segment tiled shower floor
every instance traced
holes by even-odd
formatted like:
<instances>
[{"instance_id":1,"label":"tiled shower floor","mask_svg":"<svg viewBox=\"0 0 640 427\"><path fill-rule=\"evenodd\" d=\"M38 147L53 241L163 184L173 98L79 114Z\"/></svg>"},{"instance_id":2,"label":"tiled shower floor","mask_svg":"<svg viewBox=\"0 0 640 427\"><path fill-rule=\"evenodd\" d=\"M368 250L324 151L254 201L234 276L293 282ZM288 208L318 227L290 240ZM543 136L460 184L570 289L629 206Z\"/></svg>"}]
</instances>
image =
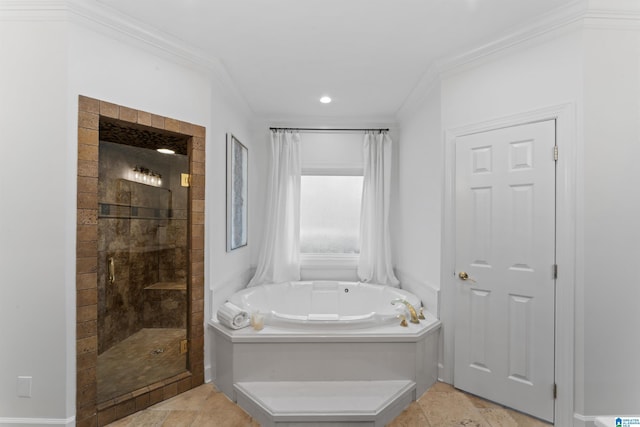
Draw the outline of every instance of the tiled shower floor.
<instances>
[{"instance_id":1,"label":"tiled shower floor","mask_svg":"<svg viewBox=\"0 0 640 427\"><path fill-rule=\"evenodd\" d=\"M144 387L158 381L178 374L186 370L186 354L180 354L180 341L186 339L186 329L155 328L145 328L107 350L98 356L97 373L98 393L97 398L99 403L112 399L121 395Z\"/></svg>"}]
</instances>

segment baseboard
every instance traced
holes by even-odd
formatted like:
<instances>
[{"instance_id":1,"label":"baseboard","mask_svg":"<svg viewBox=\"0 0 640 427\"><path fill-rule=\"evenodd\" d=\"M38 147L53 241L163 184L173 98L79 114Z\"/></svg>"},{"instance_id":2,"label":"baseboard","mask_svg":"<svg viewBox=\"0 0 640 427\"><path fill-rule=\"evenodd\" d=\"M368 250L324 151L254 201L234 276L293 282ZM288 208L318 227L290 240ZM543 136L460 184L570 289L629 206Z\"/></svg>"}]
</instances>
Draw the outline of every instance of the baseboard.
<instances>
[{"instance_id":1,"label":"baseboard","mask_svg":"<svg viewBox=\"0 0 640 427\"><path fill-rule=\"evenodd\" d=\"M66 419L42 418L16 418L0 417L0 425L8 427L39 427L45 425L57 425L70 427L75 426L75 415Z\"/></svg>"},{"instance_id":2,"label":"baseboard","mask_svg":"<svg viewBox=\"0 0 640 427\"><path fill-rule=\"evenodd\" d=\"M443 379L444 377L444 366L442 363L438 363L438 379L436 379L440 382L447 382Z\"/></svg>"},{"instance_id":3,"label":"baseboard","mask_svg":"<svg viewBox=\"0 0 640 427\"><path fill-rule=\"evenodd\" d=\"M587 416L576 413L574 413L574 420L573 427L595 427L595 416Z\"/></svg>"},{"instance_id":4,"label":"baseboard","mask_svg":"<svg viewBox=\"0 0 640 427\"><path fill-rule=\"evenodd\" d=\"M209 383L213 381L214 380L213 375L214 371L211 364L207 365L205 365L204 370L204 379L205 383Z\"/></svg>"}]
</instances>

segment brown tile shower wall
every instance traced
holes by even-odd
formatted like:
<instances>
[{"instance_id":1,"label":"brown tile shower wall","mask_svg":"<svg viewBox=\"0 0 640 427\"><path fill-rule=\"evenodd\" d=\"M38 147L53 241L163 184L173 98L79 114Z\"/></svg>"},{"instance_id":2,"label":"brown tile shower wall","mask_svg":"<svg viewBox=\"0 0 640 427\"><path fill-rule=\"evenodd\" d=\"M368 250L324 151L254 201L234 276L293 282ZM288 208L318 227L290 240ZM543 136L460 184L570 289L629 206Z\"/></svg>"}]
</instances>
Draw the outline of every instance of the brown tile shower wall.
<instances>
[{"instance_id":1,"label":"brown tile shower wall","mask_svg":"<svg viewBox=\"0 0 640 427\"><path fill-rule=\"evenodd\" d=\"M143 314L143 327L148 328L186 328L187 322L186 316L187 304L187 299L186 290L176 289L149 289L145 291L145 296Z\"/></svg>"},{"instance_id":2,"label":"brown tile shower wall","mask_svg":"<svg viewBox=\"0 0 640 427\"><path fill-rule=\"evenodd\" d=\"M103 426L115 420L204 383L204 226L205 162L205 128L188 123L86 97L79 96L78 143L76 278L77 300L76 359L77 388L76 405L76 423L77 427ZM98 193L99 120L101 116L120 120L124 122L148 126L158 130L167 130L189 136L189 170L191 181L188 203L192 219L187 231L188 264L186 274L188 305L187 323L189 346L189 371L150 385L107 402L96 403L97 383L96 371L98 348L97 331L98 305Z\"/></svg>"}]
</instances>

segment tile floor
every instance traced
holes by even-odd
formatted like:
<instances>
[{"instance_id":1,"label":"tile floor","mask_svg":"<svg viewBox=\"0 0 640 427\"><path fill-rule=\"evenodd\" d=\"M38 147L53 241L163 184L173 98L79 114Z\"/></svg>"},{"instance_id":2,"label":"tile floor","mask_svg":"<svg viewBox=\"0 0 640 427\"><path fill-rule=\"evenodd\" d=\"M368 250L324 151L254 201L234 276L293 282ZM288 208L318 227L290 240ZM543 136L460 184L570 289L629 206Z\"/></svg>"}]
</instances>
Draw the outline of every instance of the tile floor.
<instances>
[{"instance_id":1,"label":"tile floor","mask_svg":"<svg viewBox=\"0 0 640 427\"><path fill-rule=\"evenodd\" d=\"M187 366L186 354L180 354L180 341L186 339L186 329L158 328L145 328L132 335L99 355L96 373L98 386L97 398L99 403L141 388L153 383L186 371Z\"/></svg>"},{"instance_id":2,"label":"tile floor","mask_svg":"<svg viewBox=\"0 0 640 427\"><path fill-rule=\"evenodd\" d=\"M460 391L444 383L437 383L395 419L388 427L547 427L551 425ZM259 427L258 423L220 392L211 384L206 384L110 424L109 427L124 427L151 426L176 427L180 426L201 427Z\"/></svg>"}]
</instances>

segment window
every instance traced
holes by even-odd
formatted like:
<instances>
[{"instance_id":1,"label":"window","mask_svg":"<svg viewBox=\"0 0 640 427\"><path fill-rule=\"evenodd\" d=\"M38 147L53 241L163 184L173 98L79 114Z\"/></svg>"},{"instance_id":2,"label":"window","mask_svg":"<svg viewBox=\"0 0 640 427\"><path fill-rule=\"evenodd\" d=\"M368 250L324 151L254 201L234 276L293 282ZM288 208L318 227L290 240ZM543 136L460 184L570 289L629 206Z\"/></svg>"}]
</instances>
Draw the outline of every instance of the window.
<instances>
[{"instance_id":1,"label":"window","mask_svg":"<svg viewBox=\"0 0 640 427\"><path fill-rule=\"evenodd\" d=\"M357 256L360 250L359 244L360 218L363 176L341 175L302 175L301 180L300 225L300 250L303 255L314 254L346 255Z\"/></svg>"},{"instance_id":2,"label":"window","mask_svg":"<svg viewBox=\"0 0 640 427\"><path fill-rule=\"evenodd\" d=\"M360 217L363 182L364 162L362 135L358 133L313 133L305 133L301 141L301 164L302 168L300 212L300 257L302 265L307 268L318 269L352 268L357 265L360 249Z\"/></svg>"}]
</instances>

